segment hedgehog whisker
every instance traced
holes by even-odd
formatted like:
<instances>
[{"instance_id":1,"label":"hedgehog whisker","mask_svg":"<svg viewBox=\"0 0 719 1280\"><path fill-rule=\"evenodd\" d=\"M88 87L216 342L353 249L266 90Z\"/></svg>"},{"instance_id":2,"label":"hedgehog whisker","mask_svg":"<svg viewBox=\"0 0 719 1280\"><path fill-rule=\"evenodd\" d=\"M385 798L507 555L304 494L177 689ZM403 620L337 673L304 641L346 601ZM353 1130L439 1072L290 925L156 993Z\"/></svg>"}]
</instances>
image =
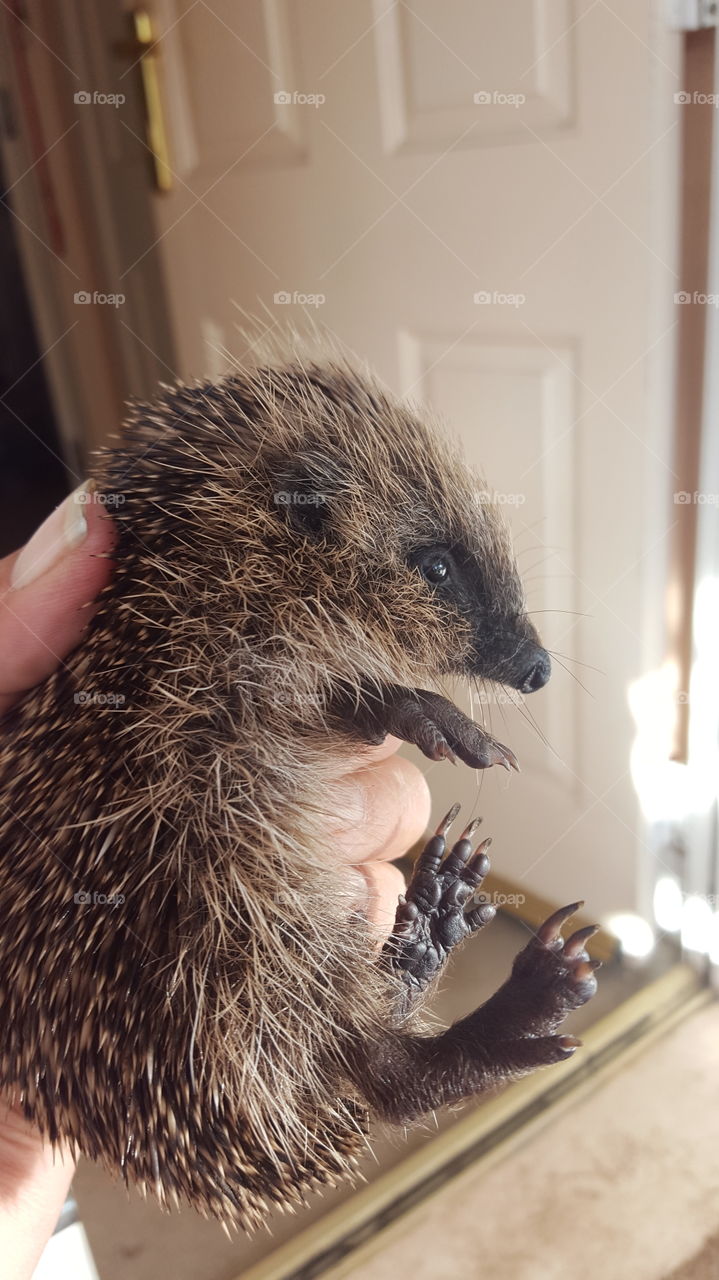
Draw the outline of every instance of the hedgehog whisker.
<instances>
[{"instance_id":1,"label":"hedgehog whisker","mask_svg":"<svg viewBox=\"0 0 719 1280\"><path fill-rule=\"evenodd\" d=\"M554 660L558 662L559 666L574 679L578 686L594 700L596 700L595 695L591 692L571 669L565 665L565 663L556 652L548 650Z\"/></svg>"}]
</instances>

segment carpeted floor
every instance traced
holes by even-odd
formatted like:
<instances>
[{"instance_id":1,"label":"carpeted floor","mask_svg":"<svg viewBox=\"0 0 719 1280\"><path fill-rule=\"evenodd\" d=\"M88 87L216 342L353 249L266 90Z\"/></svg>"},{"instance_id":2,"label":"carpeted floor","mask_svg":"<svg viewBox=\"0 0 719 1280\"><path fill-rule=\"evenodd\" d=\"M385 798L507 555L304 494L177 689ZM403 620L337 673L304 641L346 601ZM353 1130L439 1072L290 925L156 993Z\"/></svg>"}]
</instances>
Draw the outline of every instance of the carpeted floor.
<instances>
[{"instance_id":1,"label":"carpeted floor","mask_svg":"<svg viewBox=\"0 0 719 1280\"><path fill-rule=\"evenodd\" d=\"M470 1170L406 1219L386 1247L350 1272L353 1280L393 1280L402 1273L416 1280L481 1280L568 1280L577 1275L625 1280L719 1280L719 1005L713 1004L693 1016L537 1134L529 1143L492 1168Z\"/></svg>"},{"instance_id":2,"label":"carpeted floor","mask_svg":"<svg viewBox=\"0 0 719 1280\"><path fill-rule=\"evenodd\" d=\"M708 1239L698 1253L693 1256L690 1260L672 1271L666 1280L716 1280L719 1275L719 1232Z\"/></svg>"}]
</instances>

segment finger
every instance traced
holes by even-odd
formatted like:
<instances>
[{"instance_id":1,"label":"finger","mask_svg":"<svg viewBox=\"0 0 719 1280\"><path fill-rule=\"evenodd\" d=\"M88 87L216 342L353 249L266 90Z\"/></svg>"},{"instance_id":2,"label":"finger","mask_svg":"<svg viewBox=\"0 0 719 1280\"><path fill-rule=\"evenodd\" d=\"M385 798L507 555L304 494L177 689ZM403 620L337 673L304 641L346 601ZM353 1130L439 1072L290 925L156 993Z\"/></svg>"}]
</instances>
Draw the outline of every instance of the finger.
<instances>
[{"instance_id":1,"label":"finger","mask_svg":"<svg viewBox=\"0 0 719 1280\"><path fill-rule=\"evenodd\" d=\"M4 712L20 694L43 679L55 669L80 640L92 614L92 602L109 579L111 572L110 554L114 541L113 524L96 498L93 485L86 485L68 497L48 518L24 548L0 561L0 715Z\"/></svg>"},{"instance_id":2,"label":"finger","mask_svg":"<svg viewBox=\"0 0 719 1280\"><path fill-rule=\"evenodd\" d=\"M417 766L403 757L394 754L344 778L331 788L331 813L336 816L328 822L338 858L352 864L369 860L389 860L403 855L425 832L430 817L430 796L425 777Z\"/></svg>"},{"instance_id":3,"label":"finger","mask_svg":"<svg viewBox=\"0 0 719 1280\"><path fill-rule=\"evenodd\" d=\"M18 1112L2 1104L0 1108L0 1255L3 1260L3 1276L31 1276L40 1255L56 1224L74 1171L74 1163L69 1155L53 1154L52 1150Z\"/></svg>"},{"instance_id":4,"label":"finger","mask_svg":"<svg viewBox=\"0 0 719 1280\"><path fill-rule=\"evenodd\" d=\"M366 896L364 902L358 902L359 907L366 912L370 926L379 944L383 943L391 933L394 925L399 895L404 892L406 885L405 877L397 866L388 862L364 862L356 868L363 876L366 886Z\"/></svg>"}]
</instances>

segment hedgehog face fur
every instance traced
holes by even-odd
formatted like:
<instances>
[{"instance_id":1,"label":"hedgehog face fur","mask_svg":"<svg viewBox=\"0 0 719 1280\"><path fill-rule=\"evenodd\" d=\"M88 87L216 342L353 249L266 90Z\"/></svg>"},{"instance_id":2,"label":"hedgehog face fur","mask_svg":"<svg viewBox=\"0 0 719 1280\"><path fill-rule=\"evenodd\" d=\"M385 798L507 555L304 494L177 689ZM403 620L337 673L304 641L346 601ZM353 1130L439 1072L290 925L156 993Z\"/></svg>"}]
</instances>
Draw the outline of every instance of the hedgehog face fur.
<instances>
[{"instance_id":1,"label":"hedgehog face fur","mask_svg":"<svg viewBox=\"0 0 719 1280\"><path fill-rule=\"evenodd\" d=\"M356 612L358 600L366 600L382 616L389 601L395 613L390 626L406 660L412 660L433 679L444 672L485 677L531 693L549 679L550 661L525 613L523 593L504 521L471 476L457 467L456 461L418 418L350 375L323 377L322 370L302 370L285 394L304 398L291 416L281 458L269 461L270 474L287 488L275 498L286 501L290 527L303 536L304 568L312 577L327 554L333 567L336 554L346 557L347 578L332 576L335 592L347 587L338 612L362 629L368 614ZM397 602L404 596L405 624L398 618ZM366 450L364 430L372 429L372 451Z\"/></svg>"},{"instance_id":2,"label":"hedgehog face fur","mask_svg":"<svg viewBox=\"0 0 719 1280\"><path fill-rule=\"evenodd\" d=\"M244 439L223 443L223 465L237 468L237 489L223 492L223 509L216 511L221 556L233 556L223 521L232 521L232 499L236 492L244 509L255 508L257 536L293 576L287 599L302 598L295 643L314 650L321 670L342 674L350 685L401 679L414 686L447 674L484 676L530 693L549 679L550 663L524 610L523 594L506 527L497 509L424 422L354 374L335 366L329 371L315 367L264 371L256 375L249 406L246 382L235 390L231 378L223 385L222 422L203 405L210 483L216 492L217 428L244 431L243 416L250 414L252 426ZM205 501L198 509L198 537L213 536ZM188 412L185 391L166 405L182 419ZM186 461L193 480L201 482L196 455ZM181 517L186 525L192 518L185 505ZM236 418L232 421L233 394L237 394ZM247 549L239 552L247 569Z\"/></svg>"},{"instance_id":3,"label":"hedgehog face fur","mask_svg":"<svg viewBox=\"0 0 719 1280\"><path fill-rule=\"evenodd\" d=\"M94 474L118 524L116 568L82 643L61 668L6 716L0 748L0 920L0 1083L52 1141L66 1140L166 1203L184 1198L206 1213L250 1227L262 1220L269 1203L301 1199L306 1187L348 1175L362 1145L367 1108L380 1105L368 1082L389 1079L388 1046L425 1049L418 1005L396 1031L403 976L378 960L375 947L335 870L326 832L327 788L338 754L396 731L434 758L458 755L477 768L514 758L428 687L449 674L485 676L527 691L546 682L550 662L524 612L522 592L502 518L452 452L413 413L340 361L325 365L268 366L212 384L166 389L156 405L134 409L118 446L102 453ZM438 1104L426 1091L432 1070L424 1060L421 1110ZM121 712L95 695L121 694Z\"/></svg>"}]
</instances>

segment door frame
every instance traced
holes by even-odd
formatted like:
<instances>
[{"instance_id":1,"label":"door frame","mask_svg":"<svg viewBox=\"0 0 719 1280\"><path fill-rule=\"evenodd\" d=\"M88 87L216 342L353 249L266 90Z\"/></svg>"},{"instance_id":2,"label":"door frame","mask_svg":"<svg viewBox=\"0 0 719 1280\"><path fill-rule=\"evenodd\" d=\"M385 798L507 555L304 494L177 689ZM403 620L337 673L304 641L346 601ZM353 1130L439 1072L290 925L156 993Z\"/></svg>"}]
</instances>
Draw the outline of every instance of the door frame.
<instances>
[{"instance_id":1,"label":"door frame","mask_svg":"<svg viewBox=\"0 0 719 1280\"><path fill-rule=\"evenodd\" d=\"M130 185L119 180L122 166L139 145L106 108L85 108L74 100L79 87L114 84L127 65L127 56L112 59L112 50L129 32L129 17L114 6L97 6L90 0L67 0L63 5L49 6L29 0L19 18L6 5L0 16L0 82L5 118L0 144L20 256L58 424L66 465L76 484L85 473L89 451L120 426L128 399L152 399L160 381L176 381L176 360L160 257L155 243L151 168L141 156L145 186ZM123 269L135 260L137 243L153 245L143 261L143 271L118 306L97 306L89 350L86 332L79 343L77 292L123 295ZM139 69L135 66L121 81L134 129L145 131ZM63 139L61 166L52 152ZM53 205L54 233L48 215L48 196Z\"/></svg>"}]
</instances>

